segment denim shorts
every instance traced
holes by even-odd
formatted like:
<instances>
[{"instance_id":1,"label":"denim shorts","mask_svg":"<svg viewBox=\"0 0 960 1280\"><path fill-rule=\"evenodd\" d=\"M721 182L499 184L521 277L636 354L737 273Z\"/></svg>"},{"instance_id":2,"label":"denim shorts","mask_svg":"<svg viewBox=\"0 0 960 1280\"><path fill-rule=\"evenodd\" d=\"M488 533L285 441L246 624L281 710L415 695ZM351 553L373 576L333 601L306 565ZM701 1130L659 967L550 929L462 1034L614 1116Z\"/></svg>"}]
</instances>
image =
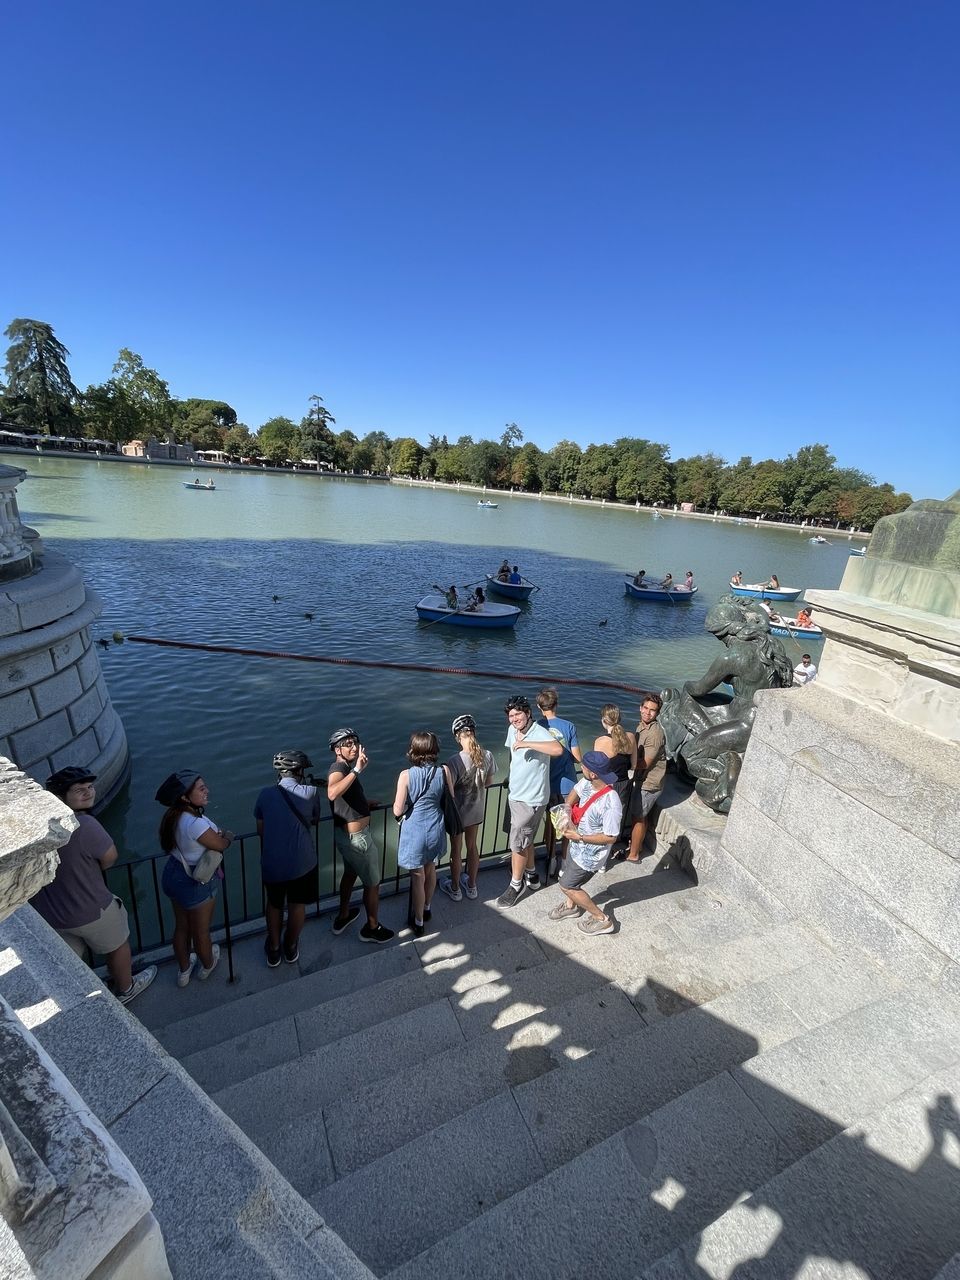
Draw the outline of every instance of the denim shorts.
<instances>
[{"instance_id":1,"label":"denim shorts","mask_svg":"<svg viewBox=\"0 0 960 1280\"><path fill-rule=\"evenodd\" d=\"M161 880L162 891L173 901L186 910L191 910L202 905L216 896L220 882L219 877L215 876L205 885L194 880L186 871L178 858L171 856L164 867Z\"/></svg>"}]
</instances>

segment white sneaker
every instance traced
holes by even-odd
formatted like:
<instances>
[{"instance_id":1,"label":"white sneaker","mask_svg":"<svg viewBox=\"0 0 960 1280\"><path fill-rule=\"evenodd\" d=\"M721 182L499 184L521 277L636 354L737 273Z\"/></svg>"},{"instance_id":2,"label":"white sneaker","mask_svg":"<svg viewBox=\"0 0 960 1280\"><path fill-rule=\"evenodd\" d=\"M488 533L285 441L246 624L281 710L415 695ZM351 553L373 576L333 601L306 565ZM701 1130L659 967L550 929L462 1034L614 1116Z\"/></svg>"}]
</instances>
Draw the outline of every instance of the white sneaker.
<instances>
[{"instance_id":1,"label":"white sneaker","mask_svg":"<svg viewBox=\"0 0 960 1280\"><path fill-rule=\"evenodd\" d=\"M197 963L197 958L195 954L191 953L187 970L178 970L177 983L178 987L183 988L189 984L193 971Z\"/></svg>"},{"instance_id":2,"label":"white sneaker","mask_svg":"<svg viewBox=\"0 0 960 1280\"><path fill-rule=\"evenodd\" d=\"M445 877L439 883L440 890L453 901L458 902L462 900L462 893L459 884L455 884L451 877Z\"/></svg>"},{"instance_id":3,"label":"white sneaker","mask_svg":"<svg viewBox=\"0 0 960 1280\"><path fill-rule=\"evenodd\" d=\"M212 973L217 966L220 955L220 949L218 944L213 944L212 951L213 956L211 965L207 969L199 965L197 975L198 980L205 981Z\"/></svg>"},{"instance_id":4,"label":"white sneaker","mask_svg":"<svg viewBox=\"0 0 960 1280\"><path fill-rule=\"evenodd\" d=\"M469 900L476 900L478 896L478 890L476 886L470 887L469 880L467 873L461 873L460 882L463 891Z\"/></svg>"},{"instance_id":5,"label":"white sneaker","mask_svg":"<svg viewBox=\"0 0 960 1280\"><path fill-rule=\"evenodd\" d=\"M151 965L146 967L134 976L129 990L122 993L117 993L117 999L124 1005L129 1003L150 986L157 973L157 965Z\"/></svg>"}]
</instances>

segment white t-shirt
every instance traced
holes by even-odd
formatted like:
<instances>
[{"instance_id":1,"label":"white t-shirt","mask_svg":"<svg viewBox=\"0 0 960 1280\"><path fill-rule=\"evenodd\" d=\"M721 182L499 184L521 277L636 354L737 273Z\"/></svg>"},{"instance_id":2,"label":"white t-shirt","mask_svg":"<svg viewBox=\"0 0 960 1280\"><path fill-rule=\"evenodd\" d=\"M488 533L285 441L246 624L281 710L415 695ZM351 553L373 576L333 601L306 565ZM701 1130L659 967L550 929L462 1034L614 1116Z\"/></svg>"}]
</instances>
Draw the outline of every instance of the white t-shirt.
<instances>
[{"instance_id":1,"label":"white t-shirt","mask_svg":"<svg viewBox=\"0 0 960 1280\"><path fill-rule=\"evenodd\" d=\"M578 824L578 830L584 835L604 834L615 838L619 834L622 820L622 803L616 791L612 788L591 803ZM571 836L569 854L577 864L586 870L598 870L605 866L610 854L611 845L599 845L582 843ZM589 779L581 779L574 789L581 805L594 791Z\"/></svg>"},{"instance_id":2,"label":"white t-shirt","mask_svg":"<svg viewBox=\"0 0 960 1280\"><path fill-rule=\"evenodd\" d=\"M801 662L794 669L794 684L801 685L812 682L816 678L818 670L817 666L812 662L806 665Z\"/></svg>"},{"instance_id":3,"label":"white t-shirt","mask_svg":"<svg viewBox=\"0 0 960 1280\"><path fill-rule=\"evenodd\" d=\"M183 812L177 820L175 831L175 847L171 852L189 867L195 866L205 851L205 847L196 838L208 830L218 831L217 825L205 817Z\"/></svg>"}]
</instances>

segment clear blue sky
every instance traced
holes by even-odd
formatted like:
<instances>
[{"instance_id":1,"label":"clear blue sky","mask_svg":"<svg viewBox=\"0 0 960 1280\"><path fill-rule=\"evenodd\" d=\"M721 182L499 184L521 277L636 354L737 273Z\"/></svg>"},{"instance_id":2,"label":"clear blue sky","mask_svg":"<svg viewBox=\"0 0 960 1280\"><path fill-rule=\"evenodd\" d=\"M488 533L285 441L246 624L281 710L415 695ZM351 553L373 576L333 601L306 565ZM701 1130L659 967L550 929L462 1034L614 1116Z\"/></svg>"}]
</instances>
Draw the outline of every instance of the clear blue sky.
<instances>
[{"instance_id":1,"label":"clear blue sky","mask_svg":"<svg viewBox=\"0 0 960 1280\"><path fill-rule=\"evenodd\" d=\"M953 0L744 1L364 0L76 5L62 1L6 13L1 223L0 324L23 315L50 321L69 349L76 383L104 380L120 346L130 346L168 380L175 395L226 399L252 428L276 413L299 419L317 391L344 429L496 437L510 420L544 448L567 436L582 444L628 434L669 442L674 458L713 448L728 458L784 456L802 443L827 442L839 459L920 496L943 496L960 486L957 445L960 266L960 6Z\"/></svg>"}]
</instances>

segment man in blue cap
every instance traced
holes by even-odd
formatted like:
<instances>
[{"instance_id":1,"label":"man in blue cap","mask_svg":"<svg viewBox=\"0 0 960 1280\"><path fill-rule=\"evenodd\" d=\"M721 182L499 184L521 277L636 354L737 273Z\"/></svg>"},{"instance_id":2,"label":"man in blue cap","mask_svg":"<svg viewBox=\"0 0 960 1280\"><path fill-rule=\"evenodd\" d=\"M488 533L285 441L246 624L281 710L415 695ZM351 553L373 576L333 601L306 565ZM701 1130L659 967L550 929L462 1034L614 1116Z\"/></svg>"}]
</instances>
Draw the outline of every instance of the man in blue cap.
<instances>
[{"instance_id":1,"label":"man in blue cap","mask_svg":"<svg viewBox=\"0 0 960 1280\"><path fill-rule=\"evenodd\" d=\"M622 818L622 803L613 785L618 780L610 768L610 757L604 752L592 751L584 754L581 764L583 777L566 797L567 829L563 834L570 840L559 883L566 899L547 914L552 921L580 917L577 928L589 935L614 933L615 924L596 904L583 887L596 875L606 868L611 848L619 834Z\"/></svg>"}]
</instances>

